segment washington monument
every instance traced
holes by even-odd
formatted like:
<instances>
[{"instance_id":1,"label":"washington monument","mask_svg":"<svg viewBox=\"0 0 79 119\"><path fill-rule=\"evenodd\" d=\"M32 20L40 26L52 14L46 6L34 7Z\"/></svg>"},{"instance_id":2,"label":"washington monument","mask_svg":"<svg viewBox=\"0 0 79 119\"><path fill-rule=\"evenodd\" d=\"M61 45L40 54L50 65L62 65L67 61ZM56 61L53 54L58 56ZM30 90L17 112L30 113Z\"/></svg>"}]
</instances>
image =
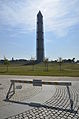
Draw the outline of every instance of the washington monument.
<instances>
[{"instance_id":1,"label":"washington monument","mask_svg":"<svg viewBox=\"0 0 79 119\"><path fill-rule=\"evenodd\" d=\"M43 62L44 58L44 41L43 28L43 17L40 11L39 11L37 15L37 44L36 42L37 48L36 52L37 54L36 53L37 58L37 62Z\"/></svg>"}]
</instances>

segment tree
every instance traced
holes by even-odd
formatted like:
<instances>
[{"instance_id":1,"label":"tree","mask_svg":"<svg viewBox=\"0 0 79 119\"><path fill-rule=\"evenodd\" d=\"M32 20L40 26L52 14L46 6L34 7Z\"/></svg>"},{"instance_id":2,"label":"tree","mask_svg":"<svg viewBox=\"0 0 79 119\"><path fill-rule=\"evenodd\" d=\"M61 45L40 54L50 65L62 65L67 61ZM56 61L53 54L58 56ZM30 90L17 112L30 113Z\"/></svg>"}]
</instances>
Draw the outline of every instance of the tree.
<instances>
[{"instance_id":1,"label":"tree","mask_svg":"<svg viewBox=\"0 0 79 119\"><path fill-rule=\"evenodd\" d=\"M58 60L59 66L60 71L61 71L62 59L60 56Z\"/></svg>"},{"instance_id":2,"label":"tree","mask_svg":"<svg viewBox=\"0 0 79 119\"><path fill-rule=\"evenodd\" d=\"M7 73L8 71L9 61L8 60L5 56L4 59L4 65L6 65L7 69Z\"/></svg>"},{"instance_id":3,"label":"tree","mask_svg":"<svg viewBox=\"0 0 79 119\"><path fill-rule=\"evenodd\" d=\"M75 62L75 58L73 58L72 60L73 64Z\"/></svg>"},{"instance_id":4,"label":"tree","mask_svg":"<svg viewBox=\"0 0 79 119\"><path fill-rule=\"evenodd\" d=\"M36 58L31 57L32 69L34 71L35 59Z\"/></svg>"},{"instance_id":5,"label":"tree","mask_svg":"<svg viewBox=\"0 0 79 119\"><path fill-rule=\"evenodd\" d=\"M47 57L44 61L45 66L45 70L48 71L48 59Z\"/></svg>"}]
</instances>

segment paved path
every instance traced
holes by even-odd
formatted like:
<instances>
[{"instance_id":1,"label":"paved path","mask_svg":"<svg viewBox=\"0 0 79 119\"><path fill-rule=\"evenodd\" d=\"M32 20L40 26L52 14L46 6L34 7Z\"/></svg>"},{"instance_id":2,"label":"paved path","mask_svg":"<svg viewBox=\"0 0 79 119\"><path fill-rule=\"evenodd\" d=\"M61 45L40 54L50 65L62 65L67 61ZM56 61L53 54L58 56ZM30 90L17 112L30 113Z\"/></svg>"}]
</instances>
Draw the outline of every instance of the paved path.
<instances>
[{"instance_id":1,"label":"paved path","mask_svg":"<svg viewBox=\"0 0 79 119\"><path fill-rule=\"evenodd\" d=\"M79 78L59 77L40 77L18 76L0 76L0 119L79 119L79 84ZM32 85L20 84L22 85L22 89L16 89L16 91L15 95L11 98L9 102L4 101L5 98L9 87L10 85L10 79L41 79L49 81L70 81L72 82L72 86L70 88L71 97L74 103L73 105L73 109L71 112L70 104L69 95L68 97L67 87L61 86L42 86L42 88L40 87L33 87ZM19 85L18 83L17 85Z\"/></svg>"}]
</instances>

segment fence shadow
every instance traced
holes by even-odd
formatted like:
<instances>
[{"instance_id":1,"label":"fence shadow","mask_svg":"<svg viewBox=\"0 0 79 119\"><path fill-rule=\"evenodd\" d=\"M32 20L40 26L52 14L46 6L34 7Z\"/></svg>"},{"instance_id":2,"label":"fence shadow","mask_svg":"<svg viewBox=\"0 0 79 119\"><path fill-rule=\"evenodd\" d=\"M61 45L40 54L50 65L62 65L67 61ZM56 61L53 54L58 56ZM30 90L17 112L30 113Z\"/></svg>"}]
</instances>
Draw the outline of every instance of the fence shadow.
<instances>
[{"instance_id":1,"label":"fence shadow","mask_svg":"<svg viewBox=\"0 0 79 119\"><path fill-rule=\"evenodd\" d=\"M31 102L29 103L25 102L17 101L6 99L4 101L18 104L27 105L33 107L37 107L38 108L42 107L50 109L54 109L59 111L63 111L72 113L76 114L77 113L79 113L73 109L74 110L70 109L65 109L63 108L50 106L43 104Z\"/></svg>"}]
</instances>

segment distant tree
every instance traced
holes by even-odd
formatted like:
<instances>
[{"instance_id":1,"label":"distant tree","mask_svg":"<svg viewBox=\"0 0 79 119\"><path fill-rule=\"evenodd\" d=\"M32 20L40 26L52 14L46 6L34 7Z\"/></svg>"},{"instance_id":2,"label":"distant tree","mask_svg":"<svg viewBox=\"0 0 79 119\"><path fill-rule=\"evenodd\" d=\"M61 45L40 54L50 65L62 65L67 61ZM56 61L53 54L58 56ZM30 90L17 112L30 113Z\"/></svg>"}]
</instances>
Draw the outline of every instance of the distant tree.
<instances>
[{"instance_id":1,"label":"distant tree","mask_svg":"<svg viewBox=\"0 0 79 119\"><path fill-rule=\"evenodd\" d=\"M34 71L35 59L36 58L31 57L32 69Z\"/></svg>"},{"instance_id":2,"label":"distant tree","mask_svg":"<svg viewBox=\"0 0 79 119\"><path fill-rule=\"evenodd\" d=\"M45 66L45 70L48 71L48 59L47 57L44 61Z\"/></svg>"},{"instance_id":3,"label":"distant tree","mask_svg":"<svg viewBox=\"0 0 79 119\"><path fill-rule=\"evenodd\" d=\"M62 59L60 56L58 60L59 66L59 70L61 71Z\"/></svg>"},{"instance_id":4,"label":"distant tree","mask_svg":"<svg viewBox=\"0 0 79 119\"><path fill-rule=\"evenodd\" d=\"M4 59L4 65L6 65L7 69L7 73L8 71L9 61L8 60L5 56Z\"/></svg>"},{"instance_id":5,"label":"distant tree","mask_svg":"<svg viewBox=\"0 0 79 119\"><path fill-rule=\"evenodd\" d=\"M14 57L12 57L12 61L14 61Z\"/></svg>"},{"instance_id":6,"label":"distant tree","mask_svg":"<svg viewBox=\"0 0 79 119\"><path fill-rule=\"evenodd\" d=\"M75 58L73 58L72 60L73 64L75 62Z\"/></svg>"},{"instance_id":7,"label":"distant tree","mask_svg":"<svg viewBox=\"0 0 79 119\"><path fill-rule=\"evenodd\" d=\"M79 60L77 60L76 63L79 63Z\"/></svg>"}]
</instances>

